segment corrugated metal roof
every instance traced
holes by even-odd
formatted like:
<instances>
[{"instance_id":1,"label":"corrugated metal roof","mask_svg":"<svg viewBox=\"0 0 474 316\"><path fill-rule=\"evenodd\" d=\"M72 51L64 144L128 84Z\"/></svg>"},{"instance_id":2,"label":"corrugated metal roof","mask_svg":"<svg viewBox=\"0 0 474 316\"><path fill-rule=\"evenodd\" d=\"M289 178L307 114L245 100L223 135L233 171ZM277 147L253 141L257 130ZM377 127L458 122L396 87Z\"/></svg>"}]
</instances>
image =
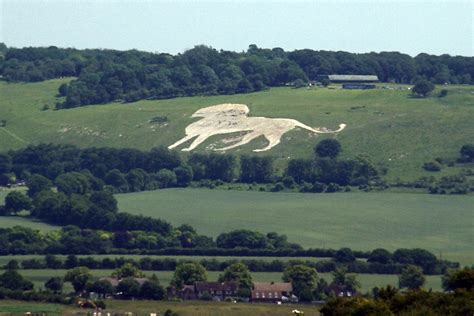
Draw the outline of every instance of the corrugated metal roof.
<instances>
[{"instance_id":1,"label":"corrugated metal roof","mask_svg":"<svg viewBox=\"0 0 474 316\"><path fill-rule=\"evenodd\" d=\"M328 79L331 81L378 81L378 76L374 75L328 75Z\"/></svg>"}]
</instances>

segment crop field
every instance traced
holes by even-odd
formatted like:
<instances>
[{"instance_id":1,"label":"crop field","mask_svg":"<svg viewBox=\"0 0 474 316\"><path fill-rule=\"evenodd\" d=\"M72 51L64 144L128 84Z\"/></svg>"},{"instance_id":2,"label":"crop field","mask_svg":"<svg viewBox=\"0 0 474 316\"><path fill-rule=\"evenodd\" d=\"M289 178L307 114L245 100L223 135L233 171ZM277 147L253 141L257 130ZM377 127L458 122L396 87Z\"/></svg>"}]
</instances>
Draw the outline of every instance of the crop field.
<instances>
[{"instance_id":1,"label":"crop field","mask_svg":"<svg viewBox=\"0 0 474 316\"><path fill-rule=\"evenodd\" d=\"M300 243L303 247L322 248L333 248L350 247L357 250L372 250L376 248L385 248L392 251L398 248L424 248L446 259L468 264L474 263L473 196L439 196L424 194L394 193L346 193L324 194L279 193L198 189L168 189L117 195L120 210L131 213L147 215L164 219L176 225L186 223L190 224L203 234L215 236L222 232L243 228L264 232L274 231L288 236L289 241Z\"/></svg>"},{"instance_id":2,"label":"crop field","mask_svg":"<svg viewBox=\"0 0 474 316\"><path fill-rule=\"evenodd\" d=\"M388 285L398 286L398 275L374 274L358 274L356 278L360 281L363 293L369 291L376 286L380 287ZM51 270L53 269L42 269L40 270L18 270L22 275L33 282L36 288L44 288L44 282L50 278L58 276L62 277L66 274L67 270L61 269ZM276 272L252 272L253 281L260 282L281 282L282 273ZM173 275L173 271L144 271L146 276L150 276L155 273L162 285L167 286L170 282ZM433 275L435 276L426 276L426 281L425 288L431 288L435 291L441 291L441 276ZM108 270L91 270L93 277L97 278L110 276L114 270ZM219 276L223 272L211 271L207 271L208 280L212 281L217 280ZM332 277L331 273L318 273L319 277L324 279L328 282L332 282ZM72 291L71 283L65 283L65 291ZM0 274L4 272L0 270Z\"/></svg>"},{"instance_id":3,"label":"crop field","mask_svg":"<svg viewBox=\"0 0 474 316\"><path fill-rule=\"evenodd\" d=\"M461 146L472 141L474 137L474 95L472 86L454 86L442 87L449 90L448 97L438 98L436 90L431 98L421 99L408 97L407 85L391 85L390 89L360 90L324 89L320 88L308 89L274 88L263 92L225 96L197 97L142 101L127 104L115 103L54 111L58 85L71 79L59 79L39 83L15 84L0 82L0 119L6 121L6 125L0 128L0 151L24 147L29 144L49 142L69 143L84 147L97 146L131 147L146 150L159 145L168 146L184 136L184 128L196 119L189 118L193 112L203 107L224 103L243 103L250 107L250 116L260 116L296 119L309 126L335 128L341 123L347 123L347 128L336 136L343 146L342 157L368 156L377 164L388 168L387 178L408 180L431 174L420 168L424 163L437 157L456 158ZM257 155L269 155L277 158L277 164L282 171L288 158L311 157L315 145L321 138L307 131L296 129L284 134L281 144L268 151ZM247 145L228 152L239 154L248 153L264 144L262 137ZM203 151L211 145L222 145L222 137L212 137L196 150ZM454 173L458 168L444 168L438 175Z\"/></svg>"}]
</instances>

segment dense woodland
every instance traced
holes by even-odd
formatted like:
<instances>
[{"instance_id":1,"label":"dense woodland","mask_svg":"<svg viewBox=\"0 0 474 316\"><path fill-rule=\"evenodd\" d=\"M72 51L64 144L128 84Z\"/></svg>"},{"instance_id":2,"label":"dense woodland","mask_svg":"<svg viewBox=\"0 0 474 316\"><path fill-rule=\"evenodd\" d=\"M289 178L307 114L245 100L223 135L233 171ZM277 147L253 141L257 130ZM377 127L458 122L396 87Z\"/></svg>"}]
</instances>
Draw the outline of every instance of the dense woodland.
<instances>
[{"instance_id":1,"label":"dense woodland","mask_svg":"<svg viewBox=\"0 0 474 316\"><path fill-rule=\"evenodd\" d=\"M305 82L317 80L321 75L336 74L376 74L382 82L412 83L421 78L427 79L435 83L472 84L474 79L474 57L420 54L414 57L397 52L389 52L357 54L339 51L317 51L306 49L287 52L280 48L264 49L251 44L246 52L219 51L203 45L197 46L181 54L151 53L134 50L124 51L91 49L81 50L71 48L43 47L9 48L4 44L0 44L0 75L7 81L33 82L62 77L78 77L69 84L62 85L59 90L60 95L66 97L64 102L58 104L58 108L68 108L91 104L97 104L118 101L130 102L142 99L169 98L183 96L246 93L261 90L271 87L291 84L298 80Z\"/></svg>"}]
</instances>

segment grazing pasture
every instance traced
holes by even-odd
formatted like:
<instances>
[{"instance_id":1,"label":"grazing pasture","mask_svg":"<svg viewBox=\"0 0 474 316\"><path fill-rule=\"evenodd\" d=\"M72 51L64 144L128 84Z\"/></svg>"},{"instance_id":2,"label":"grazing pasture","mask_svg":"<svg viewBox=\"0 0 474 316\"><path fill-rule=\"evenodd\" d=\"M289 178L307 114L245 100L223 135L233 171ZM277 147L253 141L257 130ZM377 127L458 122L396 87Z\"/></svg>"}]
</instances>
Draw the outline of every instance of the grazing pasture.
<instances>
[{"instance_id":1,"label":"grazing pasture","mask_svg":"<svg viewBox=\"0 0 474 316\"><path fill-rule=\"evenodd\" d=\"M185 223L191 224L200 233L215 237L222 232L243 228L264 232L274 231L288 236L290 241L300 243L303 247L322 248L333 248L350 247L356 250L372 250L376 248L385 248L392 251L398 248L424 248L446 259L468 264L474 263L474 233L472 219L474 196L446 196L422 194L396 193L345 193L323 194L279 193L198 189L167 189L161 190L116 195L120 211L166 219L176 226Z\"/></svg>"},{"instance_id":2,"label":"grazing pasture","mask_svg":"<svg viewBox=\"0 0 474 316\"><path fill-rule=\"evenodd\" d=\"M239 103L248 105L252 116L263 116L271 118L291 118L313 127L337 128L340 123L346 123L348 127L336 136L319 136L307 130L295 129L283 135L281 143L268 151L257 155L269 155L277 158L277 165L281 172L288 158L309 157L313 154L313 148L323 137L337 137L343 148L342 157L367 156L378 165L388 168L387 179L412 180L424 175L434 175L422 169L423 164L437 157L454 158L458 156L459 148L474 139L474 105L473 86L447 86L448 96L438 99L436 90L430 98L422 99L409 97L408 86L380 84L391 89L351 90L316 88L310 89L274 88L258 93L202 97L190 97L165 100L150 100L124 104L120 103L87 106L73 109L54 111L58 86L71 79L58 79L38 83L12 83L0 82L0 120L5 120L5 126L0 128L0 152L33 144L49 142L74 144L82 147L99 146L128 147L146 150L159 145L169 146L184 136L185 127L198 119L190 116L198 109L212 105L227 103ZM212 137L195 149L200 152L224 145L232 135ZM264 147L267 142L261 137L246 145L227 151L235 154L252 153L252 149ZM460 168L444 168L438 175L456 173Z\"/></svg>"}]
</instances>

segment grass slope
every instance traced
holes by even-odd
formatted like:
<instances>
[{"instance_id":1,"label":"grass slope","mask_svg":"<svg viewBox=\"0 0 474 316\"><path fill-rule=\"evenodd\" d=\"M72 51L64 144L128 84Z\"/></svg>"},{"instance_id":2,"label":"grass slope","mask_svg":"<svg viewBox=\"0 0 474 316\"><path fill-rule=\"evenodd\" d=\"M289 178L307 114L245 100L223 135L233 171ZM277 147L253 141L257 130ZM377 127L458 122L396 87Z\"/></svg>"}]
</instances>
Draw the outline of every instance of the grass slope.
<instances>
[{"instance_id":1,"label":"grass slope","mask_svg":"<svg viewBox=\"0 0 474 316\"><path fill-rule=\"evenodd\" d=\"M51 110L41 111L45 105L54 108L58 85L71 79L59 79L39 83L15 84L0 82L0 119L8 121L6 127L0 129L0 152L43 142L71 143L81 146L108 146L147 149L160 145L170 145L183 136L185 127L195 120L189 117L198 108L221 103L244 103L250 106L250 115L258 116L294 118L310 126L324 126L333 128L343 121L348 124L348 128L337 136L343 146L345 156L368 155L377 163L389 167L389 179L412 179L428 174L421 167L423 163L438 157L450 158L457 156L460 146L474 139L474 95L472 86L448 86L448 96L444 98L433 97L425 99L409 98L406 86L394 86L403 89L381 90L301 89L277 88L257 93L226 96L198 97L153 101L143 101L127 104L116 103L57 111ZM271 155L278 158L280 170L288 157L310 157L314 146L322 138L301 130L294 130L284 135L281 144L268 152L258 155ZM231 151L237 153L249 153L263 144L265 140L259 139L242 148ZM150 124L149 120L156 116L167 117L170 123L158 125ZM220 137L214 137L197 149L203 152L208 144L219 142Z\"/></svg>"},{"instance_id":2,"label":"grass slope","mask_svg":"<svg viewBox=\"0 0 474 316\"><path fill-rule=\"evenodd\" d=\"M473 226L472 206L474 202L473 196L436 196L424 194L388 193L347 193L325 194L275 193L197 189L170 189L117 195L120 211L146 215L165 219L176 225L186 223L193 225L200 233L215 236L224 231L241 228L245 228L265 232L275 231L287 235L290 241L296 242L306 247L336 248L349 247L359 250L370 250L381 247L393 250L397 248L425 248L444 258L470 264L474 263Z\"/></svg>"}]
</instances>

